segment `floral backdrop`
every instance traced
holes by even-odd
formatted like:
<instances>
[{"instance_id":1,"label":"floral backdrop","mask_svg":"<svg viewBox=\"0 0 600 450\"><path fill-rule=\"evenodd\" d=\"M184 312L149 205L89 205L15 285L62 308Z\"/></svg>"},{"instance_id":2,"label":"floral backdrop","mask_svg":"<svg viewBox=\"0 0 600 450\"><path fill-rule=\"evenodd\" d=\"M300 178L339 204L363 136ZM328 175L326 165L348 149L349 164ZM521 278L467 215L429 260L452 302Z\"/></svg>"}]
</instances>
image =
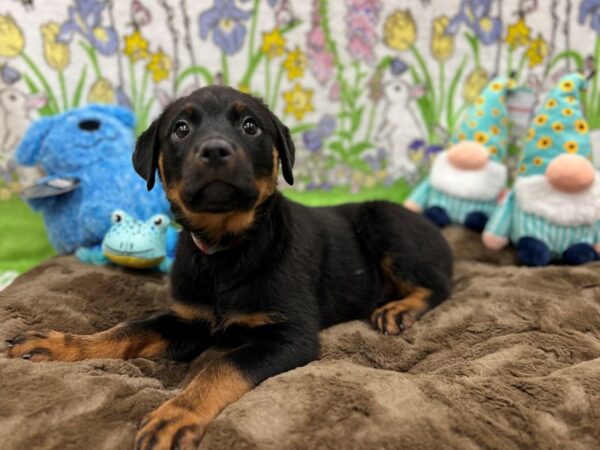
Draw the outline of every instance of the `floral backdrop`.
<instances>
[{"instance_id":1,"label":"floral backdrop","mask_svg":"<svg viewBox=\"0 0 600 450\"><path fill-rule=\"evenodd\" d=\"M600 92L598 78L593 76L600 64L600 0L162 0L2 0L0 7L0 198L6 198L18 191L18 176L10 157L28 123L38 115L52 115L89 102L118 103L132 109L138 117L137 132L141 132L170 100L206 84L224 84L261 96L290 127L298 147L296 192L337 190L349 194L380 187L405 191L426 169L431 158L441 150L463 112L491 77L501 74L511 75L538 96L564 71L579 70L592 77L584 102L592 129L600 129Z\"/></svg>"}]
</instances>

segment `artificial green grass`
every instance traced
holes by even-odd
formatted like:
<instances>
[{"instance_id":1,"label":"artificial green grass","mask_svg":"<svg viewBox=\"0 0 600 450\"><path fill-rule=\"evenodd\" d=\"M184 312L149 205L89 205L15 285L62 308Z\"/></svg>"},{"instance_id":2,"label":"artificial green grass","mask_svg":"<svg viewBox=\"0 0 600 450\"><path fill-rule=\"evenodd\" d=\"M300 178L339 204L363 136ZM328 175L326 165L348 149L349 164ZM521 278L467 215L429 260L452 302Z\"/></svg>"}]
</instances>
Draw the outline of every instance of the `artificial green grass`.
<instances>
[{"instance_id":1,"label":"artificial green grass","mask_svg":"<svg viewBox=\"0 0 600 450\"><path fill-rule=\"evenodd\" d=\"M14 270L18 272L23 272L31 268L55 254L48 241L41 215L35 213L21 200L17 198L0 201L0 271Z\"/></svg>"},{"instance_id":2,"label":"artificial green grass","mask_svg":"<svg viewBox=\"0 0 600 450\"><path fill-rule=\"evenodd\" d=\"M0 201L0 271L14 270L21 273L31 268L55 254L48 241L41 215L33 212L24 202L17 198L5 201ZM355 202L378 199L399 202L405 198L411 188L405 183L400 181L388 187L378 186L368 189L364 189L357 193L351 193L348 188L336 187L328 191L321 190L300 192L289 189L283 191L287 197L297 202L311 206L318 206L333 205L348 202Z\"/></svg>"}]
</instances>

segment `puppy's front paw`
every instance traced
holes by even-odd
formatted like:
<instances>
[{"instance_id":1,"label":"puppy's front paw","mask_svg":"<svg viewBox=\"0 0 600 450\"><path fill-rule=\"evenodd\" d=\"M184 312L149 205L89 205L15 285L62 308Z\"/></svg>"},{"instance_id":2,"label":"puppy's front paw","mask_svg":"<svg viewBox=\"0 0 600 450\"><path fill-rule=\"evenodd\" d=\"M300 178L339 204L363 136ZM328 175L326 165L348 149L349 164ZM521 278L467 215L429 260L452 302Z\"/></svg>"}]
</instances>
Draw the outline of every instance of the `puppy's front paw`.
<instances>
[{"instance_id":1,"label":"puppy's front paw","mask_svg":"<svg viewBox=\"0 0 600 450\"><path fill-rule=\"evenodd\" d=\"M371 314L371 322L378 332L387 335L397 335L411 327L416 322L418 314L406 301L400 300L388 303L377 309Z\"/></svg>"},{"instance_id":2,"label":"puppy's front paw","mask_svg":"<svg viewBox=\"0 0 600 450\"><path fill-rule=\"evenodd\" d=\"M173 449L182 450L196 450L204 434L206 424L202 423L202 419L189 408L182 405L178 405L175 401L171 400L146 416L140 425L140 429L136 436L134 450L169 450Z\"/></svg>"},{"instance_id":3,"label":"puppy's front paw","mask_svg":"<svg viewBox=\"0 0 600 450\"><path fill-rule=\"evenodd\" d=\"M7 356L11 358L15 358L19 357L36 362L45 361L75 361L79 359L79 352L76 347L68 345L69 336L63 333L55 331L44 332L34 331L28 331L25 333L6 340L8 348L7 352Z\"/></svg>"}]
</instances>

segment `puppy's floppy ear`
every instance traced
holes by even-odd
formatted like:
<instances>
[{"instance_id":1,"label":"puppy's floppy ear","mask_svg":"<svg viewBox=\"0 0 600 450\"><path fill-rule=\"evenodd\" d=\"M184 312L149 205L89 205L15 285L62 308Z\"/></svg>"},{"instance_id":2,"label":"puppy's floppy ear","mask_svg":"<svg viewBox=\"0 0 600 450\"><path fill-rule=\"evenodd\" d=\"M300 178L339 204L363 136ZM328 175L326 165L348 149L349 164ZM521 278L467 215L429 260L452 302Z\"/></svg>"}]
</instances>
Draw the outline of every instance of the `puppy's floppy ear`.
<instances>
[{"instance_id":1,"label":"puppy's floppy ear","mask_svg":"<svg viewBox=\"0 0 600 450\"><path fill-rule=\"evenodd\" d=\"M18 164L26 166L32 166L36 164L38 160L39 153L42 148L47 135L55 124L56 116L54 117L46 117L36 120L28 129L15 152L15 159Z\"/></svg>"},{"instance_id":2,"label":"puppy's floppy ear","mask_svg":"<svg viewBox=\"0 0 600 450\"><path fill-rule=\"evenodd\" d=\"M153 188L155 181L155 176L158 164L159 152L159 129L160 117L153 121L149 128L142 133L137 140L135 150L133 154L133 165L136 172L147 181L147 189L150 190Z\"/></svg>"},{"instance_id":3,"label":"puppy's floppy ear","mask_svg":"<svg viewBox=\"0 0 600 450\"><path fill-rule=\"evenodd\" d=\"M292 171L295 159L295 147L288 128L272 113L273 121L277 134L275 144L281 161L283 177L289 185L293 185L293 171Z\"/></svg>"}]
</instances>

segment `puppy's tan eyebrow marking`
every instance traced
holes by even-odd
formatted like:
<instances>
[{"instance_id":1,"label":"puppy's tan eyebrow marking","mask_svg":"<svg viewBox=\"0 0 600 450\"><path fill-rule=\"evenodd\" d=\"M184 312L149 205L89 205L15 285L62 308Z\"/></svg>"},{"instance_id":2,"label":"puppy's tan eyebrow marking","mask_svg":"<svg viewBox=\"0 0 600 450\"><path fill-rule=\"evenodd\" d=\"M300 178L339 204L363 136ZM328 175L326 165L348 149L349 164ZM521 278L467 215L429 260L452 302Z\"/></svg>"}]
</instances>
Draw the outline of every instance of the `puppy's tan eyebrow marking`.
<instances>
[{"instance_id":1,"label":"puppy's tan eyebrow marking","mask_svg":"<svg viewBox=\"0 0 600 450\"><path fill-rule=\"evenodd\" d=\"M244 110L246 108L246 104L241 101L235 101L233 105L234 110L239 114L241 114Z\"/></svg>"},{"instance_id":2,"label":"puppy's tan eyebrow marking","mask_svg":"<svg viewBox=\"0 0 600 450\"><path fill-rule=\"evenodd\" d=\"M190 104L186 104L182 109L182 110L187 116L191 116L195 114L196 111L194 105Z\"/></svg>"}]
</instances>

